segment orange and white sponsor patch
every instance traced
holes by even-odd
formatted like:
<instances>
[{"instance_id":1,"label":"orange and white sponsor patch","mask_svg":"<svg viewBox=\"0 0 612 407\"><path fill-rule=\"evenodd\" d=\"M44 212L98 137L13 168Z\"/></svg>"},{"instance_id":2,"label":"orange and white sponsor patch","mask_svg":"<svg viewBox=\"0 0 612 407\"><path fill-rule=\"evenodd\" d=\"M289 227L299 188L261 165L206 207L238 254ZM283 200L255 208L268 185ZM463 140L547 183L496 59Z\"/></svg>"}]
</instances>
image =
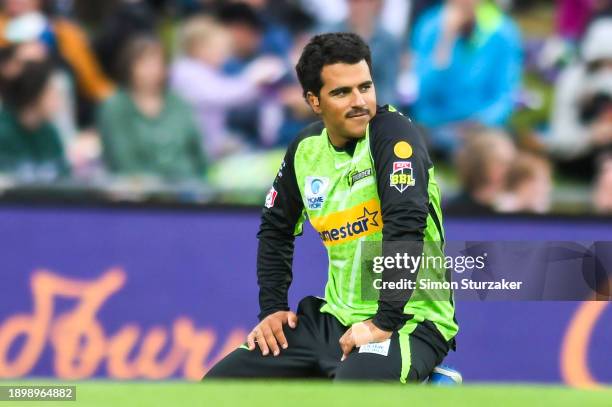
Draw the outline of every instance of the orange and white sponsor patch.
<instances>
[{"instance_id":1,"label":"orange and white sponsor patch","mask_svg":"<svg viewBox=\"0 0 612 407\"><path fill-rule=\"evenodd\" d=\"M310 222L319 235L326 246L336 245L364 237L382 230L382 223L380 205L379 200L373 199L348 209L320 217L311 218Z\"/></svg>"}]
</instances>

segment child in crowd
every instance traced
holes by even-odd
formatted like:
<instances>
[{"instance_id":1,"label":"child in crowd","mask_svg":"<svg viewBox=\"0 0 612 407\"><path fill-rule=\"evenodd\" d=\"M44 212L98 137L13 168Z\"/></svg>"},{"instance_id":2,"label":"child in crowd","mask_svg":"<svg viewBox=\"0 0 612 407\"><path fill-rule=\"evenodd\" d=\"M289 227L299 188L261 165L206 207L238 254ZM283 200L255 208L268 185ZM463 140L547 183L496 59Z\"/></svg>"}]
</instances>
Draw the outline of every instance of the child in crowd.
<instances>
[{"instance_id":1,"label":"child in crowd","mask_svg":"<svg viewBox=\"0 0 612 407\"><path fill-rule=\"evenodd\" d=\"M222 66L232 53L232 45L231 38L227 30L213 19L208 17L195 17L186 23L182 32L181 45L182 56L174 63L171 72L171 83L173 88L190 103L197 115L197 121L204 136L204 144L211 160L215 160L245 147L237 136L229 133L226 128L226 120L229 109L254 102L262 96L263 86L278 80L287 70L281 61L270 57L262 57L255 60L239 76L229 76L222 71Z\"/></svg>"},{"instance_id":2,"label":"child in crowd","mask_svg":"<svg viewBox=\"0 0 612 407\"><path fill-rule=\"evenodd\" d=\"M544 213L549 212L552 187L552 174L550 162L543 157L526 152L519 152L508 173L506 183L506 191L500 198L497 203L496 207L498 211L503 212Z\"/></svg>"}]
</instances>

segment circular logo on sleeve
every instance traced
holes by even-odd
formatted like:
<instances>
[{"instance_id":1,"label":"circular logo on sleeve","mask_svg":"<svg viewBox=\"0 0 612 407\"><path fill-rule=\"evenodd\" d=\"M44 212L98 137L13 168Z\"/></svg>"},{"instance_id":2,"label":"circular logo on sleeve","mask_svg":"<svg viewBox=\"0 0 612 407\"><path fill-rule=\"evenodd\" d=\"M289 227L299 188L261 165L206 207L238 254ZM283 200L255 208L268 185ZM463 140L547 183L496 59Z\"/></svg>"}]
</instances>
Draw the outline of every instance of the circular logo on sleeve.
<instances>
[{"instance_id":1,"label":"circular logo on sleeve","mask_svg":"<svg viewBox=\"0 0 612 407\"><path fill-rule=\"evenodd\" d=\"M399 158L403 159L407 159L411 157L413 152L411 145L408 142L402 141L395 143L394 150L394 154Z\"/></svg>"}]
</instances>

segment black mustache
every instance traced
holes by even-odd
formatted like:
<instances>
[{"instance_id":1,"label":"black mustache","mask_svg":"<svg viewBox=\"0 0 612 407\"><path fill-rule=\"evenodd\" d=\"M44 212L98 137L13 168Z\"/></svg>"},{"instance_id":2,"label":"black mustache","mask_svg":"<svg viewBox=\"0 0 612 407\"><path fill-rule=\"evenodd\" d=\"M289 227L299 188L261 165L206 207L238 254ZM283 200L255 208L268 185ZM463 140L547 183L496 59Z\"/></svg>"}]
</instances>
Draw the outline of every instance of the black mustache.
<instances>
[{"instance_id":1,"label":"black mustache","mask_svg":"<svg viewBox=\"0 0 612 407\"><path fill-rule=\"evenodd\" d=\"M346 114L346 118L350 118L358 116L365 114L369 115L370 113L369 109L354 109L352 110Z\"/></svg>"}]
</instances>

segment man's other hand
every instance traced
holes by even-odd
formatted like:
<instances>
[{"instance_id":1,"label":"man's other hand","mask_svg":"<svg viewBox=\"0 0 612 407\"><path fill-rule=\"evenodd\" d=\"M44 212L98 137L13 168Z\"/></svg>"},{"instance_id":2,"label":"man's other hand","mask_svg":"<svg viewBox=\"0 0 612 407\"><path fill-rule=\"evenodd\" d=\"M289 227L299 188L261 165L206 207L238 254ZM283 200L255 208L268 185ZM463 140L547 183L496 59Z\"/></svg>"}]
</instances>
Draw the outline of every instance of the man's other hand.
<instances>
[{"instance_id":1,"label":"man's other hand","mask_svg":"<svg viewBox=\"0 0 612 407\"><path fill-rule=\"evenodd\" d=\"M279 311L269 315L265 318L251 331L247 337L248 350L253 351L256 347L255 342L264 356L268 355L271 351L274 356L278 356L280 352L279 346L286 350L288 346L286 338L283 332L283 325L287 324L290 328L294 329L297 325L298 318L295 313L288 311Z\"/></svg>"}]
</instances>

